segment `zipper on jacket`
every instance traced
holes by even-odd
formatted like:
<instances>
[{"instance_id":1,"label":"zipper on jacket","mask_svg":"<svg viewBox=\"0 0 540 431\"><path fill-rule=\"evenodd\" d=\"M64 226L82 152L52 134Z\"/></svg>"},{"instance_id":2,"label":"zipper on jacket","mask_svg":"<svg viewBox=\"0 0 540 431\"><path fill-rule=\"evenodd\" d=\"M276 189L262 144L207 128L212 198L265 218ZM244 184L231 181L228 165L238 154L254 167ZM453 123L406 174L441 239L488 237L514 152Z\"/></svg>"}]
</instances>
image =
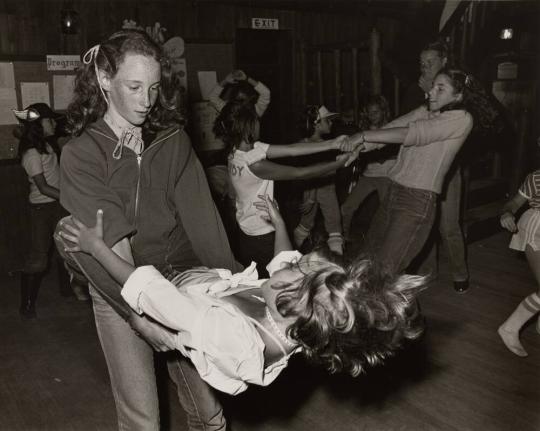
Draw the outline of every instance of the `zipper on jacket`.
<instances>
[{"instance_id":1,"label":"zipper on jacket","mask_svg":"<svg viewBox=\"0 0 540 431\"><path fill-rule=\"evenodd\" d=\"M139 196L140 182L141 172L141 168L142 154L140 154L136 156L137 161L137 165L138 169L137 180L136 190L135 201L134 215L134 219L135 229L137 226L137 218L138 212ZM134 242L133 241L134 236L130 236L130 243Z\"/></svg>"},{"instance_id":2,"label":"zipper on jacket","mask_svg":"<svg viewBox=\"0 0 540 431\"><path fill-rule=\"evenodd\" d=\"M139 201L139 197L141 174L141 168L142 158L143 154L149 151L153 148L155 148L157 144L164 141L179 132L178 128L173 133L169 134L154 142L145 150L140 154L136 156L138 168L137 182L136 189L135 201L134 216L134 223L136 229L137 227L138 211ZM130 243L133 243L134 236L130 236Z\"/></svg>"}]
</instances>

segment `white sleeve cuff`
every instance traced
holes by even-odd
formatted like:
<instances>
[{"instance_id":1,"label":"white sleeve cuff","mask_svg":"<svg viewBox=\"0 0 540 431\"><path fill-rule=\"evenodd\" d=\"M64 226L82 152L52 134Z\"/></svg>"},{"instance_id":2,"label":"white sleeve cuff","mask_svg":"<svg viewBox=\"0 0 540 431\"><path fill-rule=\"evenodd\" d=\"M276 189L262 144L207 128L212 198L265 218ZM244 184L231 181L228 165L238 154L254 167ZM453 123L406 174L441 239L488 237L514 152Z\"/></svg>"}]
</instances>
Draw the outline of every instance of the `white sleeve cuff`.
<instances>
[{"instance_id":1,"label":"white sleeve cuff","mask_svg":"<svg viewBox=\"0 0 540 431\"><path fill-rule=\"evenodd\" d=\"M266 268L270 276L272 276L274 272L278 271L284 268L286 264L297 262L301 259L303 255L297 251L283 251L277 254L267 266Z\"/></svg>"},{"instance_id":2,"label":"white sleeve cuff","mask_svg":"<svg viewBox=\"0 0 540 431\"><path fill-rule=\"evenodd\" d=\"M139 297L145 290L149 286L157 279L164 279L160 272L153 266L142 266L135 269L135 271L130 275L123 288L121 294L124 299L133 310L139 314L143 314L139 306Z\"/></svg>"}]
</instances>

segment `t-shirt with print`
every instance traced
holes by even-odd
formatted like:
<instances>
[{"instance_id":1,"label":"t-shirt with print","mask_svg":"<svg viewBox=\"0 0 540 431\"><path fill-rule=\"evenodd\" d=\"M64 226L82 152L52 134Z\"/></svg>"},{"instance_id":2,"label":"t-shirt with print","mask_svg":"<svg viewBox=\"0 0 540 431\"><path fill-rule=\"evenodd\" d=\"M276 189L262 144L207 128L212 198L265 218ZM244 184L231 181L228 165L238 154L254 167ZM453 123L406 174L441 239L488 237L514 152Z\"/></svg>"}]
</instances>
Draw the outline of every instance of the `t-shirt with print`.
<instances>
[{"instance_id":1,"label":"t-shirt with print","mask_svg":"<svg viewBox=\"0 0 540 431\"><path fill-rule=\"evenodd\" d=\"M519 193L529 201L529 206L532 208L540 208L540 169L529 174L519 189Z\"/></svg>"},{"instance_id":2,"label":"t-shirt with print","mask_svg":"<svg viewBox=\"0 0 540 431\"><path fill-rule=\"evenodd\" d=\"M56 200L41 193L32 177L43 174L48 185L59 189L59 183L60 173L57 155L49 144L45 144L47 153L41 154L34 148L30 148L23 154L21 163L27 174L30 184L30 188L29 199L30 203L37 204L46 203L55 201Z\"/></svg>"},{"instance_id":3,"label":"t-shirt with print","mask_svg":"<svg viewBox=\"0 0 540 431\"><path fill-rule=\"evenodd\" d=\"M242 230L246 235L255 236L266 234L275 230L271 223L262 217L266 214L254 206L254 202L260 201L259 195L268 196L273 199L274 189L274 182L271 180L266 180L257 176L250 170L249 166L254 163L266 159L266 155L269 145L261 142L255 142L253 148L249 151L235 150L229 158L228 163L229 178L236 194L236 218L239 225Z\"/></svg>"}]
</instances>

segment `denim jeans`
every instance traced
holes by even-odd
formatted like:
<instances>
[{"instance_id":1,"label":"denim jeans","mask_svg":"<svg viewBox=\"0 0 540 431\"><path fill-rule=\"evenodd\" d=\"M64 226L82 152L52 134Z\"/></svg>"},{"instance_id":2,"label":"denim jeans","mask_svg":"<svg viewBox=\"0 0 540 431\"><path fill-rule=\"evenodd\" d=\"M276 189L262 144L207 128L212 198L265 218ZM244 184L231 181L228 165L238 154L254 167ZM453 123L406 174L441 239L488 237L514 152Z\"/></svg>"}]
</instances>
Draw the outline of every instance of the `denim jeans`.
<instances>
[{"instance_id":1,"label":"denim jeans","mask_svg":"<svg viewBox=\"0 0 540 431\"><path fill-rule=\"evenodd\" d=\"M442 244L446 251L449 259L453 281L461 281L468 280L469 276L466 259L466 248L460 222L462 185L461 169L456 168L447 174L446 186L440 199L439 214L439 218L436 224ZM436 241L429 241L428 246L427 255L418 272L423 275L438 274L438 257Z\"/></svg>"},{"instance_id":2,"label":"denim jeans","mask_svg":"<svg viewBox=\"0 0 540 431\"><path fill-rule=\"evenodd\" d=\"M118 426L120 430L159 430L159 410L154 361L154 350L135 333L126 320L129 313L129 307L123 300L120 294L121 286L114 281L98 262L88 255L83 253L68 254L63 251L65 244L63 239L55 234L56 245L70 267L78 265L90 283L90 291L92 298L97 331L107 364L118 417ZM226 429L226 423L221 406L213 390L202 379L188 360L176 352L168 352L167 359L169 374L176 384L179 399L188 419L188 431L221 431Z\"/></svg>"},{"instance_id":3,"label":"denim jeans","mask_svg":"<svg viewBox=\"0 0 540 431\"><path fill-rule=\"evenodd\" d=\"M414 258L422 249L432 228L435 218L437 194L434 192L406 187L394 182L391 182L384 200L377 210L367 235L368 252L379 262L395 273L401 273L406 269Z\"/></svg>"},{"instance_id":4,"label":"denim jeans","mask_svg":"<svg viewBox=\"0 0 540 431\"><path fill-rule=\"evenodd\" d=\"M92 298L97 331L107 364L118 417L118 430L159 430L159 407L154 362L155 352L143 339L136 335L130 326L101 296L94 288L89 288ZM214 392L201 378L191 363L177 352L168 352L167 357L167 364L170 376L177 386L178 397L187 415L189 431L226 430L226 423L222 408Z\"/></svg>"},{"instance_id":5,"label":"denim jeans","mask_svg":"<svg viewBox=\"0 0 540 431\"><path fill-rule=\"evenodd\" d=\"M341 210L344 236L348 238L350 232L352 219L355 213L365 199L375 191L379 194L379 202L382 203L387 192L390 181L387 177L372 177L360 176L356 185L341 206Z\"/></svg>"},{"instance_id":6,"label":"denim jeans","mask_svg":"<svg viewBox=\"0 0 540 431\"><path fill-rule=\"evenodd\" d=\"M250 265L252 261L256 262L259 278L268 278L268 273L266 267L274 257L275 232L271 232L266 234L253 236L245 234L240 228L238 231L238 256L240 263L246 267Z\"/></svg>"},{"instance_id":7,"label":"denim jeans","mask_svg":"<svg viewBox=\"0 0 540 431\"><path fill-rule=\"evenodd\" d=\"M30 205L30 226L31 230L30 249L26 256L23 272L30 274L41 273L46 270L48 263L48 258L53 242L53 234L56 224L65 213L58 201L54 201L46 203Z\"/></svg>"},{"instance_id":8,"label":"denim jeans","mask_svg":"<svg viewBox=\"0 0 540 431\"><path fill-rule=\"evenodd\" d=\"M315 225L316 216L319 208L320 207L323 217L325 228L328 234L337 233L342 234L342 228L341 215L334 182L332 181L331 183L322 185L316 188L314 198L315 202L310 211L305 214L303 214L299 223L308 231L311 231Z\"/></svg>"}]
</instances>

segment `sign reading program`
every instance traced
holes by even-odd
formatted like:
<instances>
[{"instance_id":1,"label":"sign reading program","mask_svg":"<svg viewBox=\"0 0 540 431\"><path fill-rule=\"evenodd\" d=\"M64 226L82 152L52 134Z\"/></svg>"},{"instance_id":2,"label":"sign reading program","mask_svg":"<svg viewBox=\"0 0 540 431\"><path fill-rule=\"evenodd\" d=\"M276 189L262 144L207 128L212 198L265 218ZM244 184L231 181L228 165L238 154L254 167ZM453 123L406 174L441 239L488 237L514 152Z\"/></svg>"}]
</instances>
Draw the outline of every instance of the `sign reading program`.
<instances>
[{"instance_id":1,"label":"sign reading program","mask_svg":"<svg viewBox=\"0 0 540 431\"><path fill-rule=\"evenodd\" d=\"M72 71L79 67L81 63L80 56L78 55L47 55L47 71Z\"/></svg>"}]
</instances>

